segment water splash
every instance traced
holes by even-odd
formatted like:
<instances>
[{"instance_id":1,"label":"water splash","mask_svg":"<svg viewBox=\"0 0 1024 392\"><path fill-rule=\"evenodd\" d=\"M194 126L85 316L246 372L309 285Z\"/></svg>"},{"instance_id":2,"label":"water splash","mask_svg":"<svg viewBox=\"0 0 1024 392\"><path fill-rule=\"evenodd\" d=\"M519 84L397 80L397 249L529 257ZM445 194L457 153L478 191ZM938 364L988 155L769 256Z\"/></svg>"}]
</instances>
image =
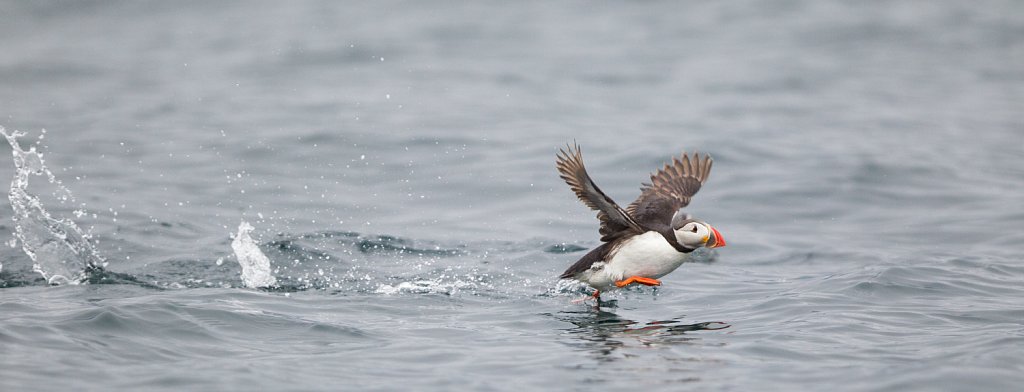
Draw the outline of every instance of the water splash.
<instances>
[{"instance_id":1,"label":"water splash","mask_svg":"<svg viewBox=\"0 0 1024 392\"><path fill-rule=\"evenodd\" d=\"M241 277L245 286L251 288L272 287L277 285L277 281L271 272L270 260L259 248L258 244L253 239L250 234L254 228L247 222L243 220L239 224L238 232L231 245L238 262L241 265L242 271Z\"/></svg>"},{"instance_id":2,"label":"water splash","mask_svg":"<svg viewBox=\"0 0 1024 392\"><path fill-rule=\"evenodd\" d=\"M9 198L14 213L12 217L15 225L15 239L22 244L22 249L33 262L33 271L40 273L49 284L77 284L85 281L88 272L105 266L105 260L99 256L90 240L90 235L79 228L71 218L55 217L46 210L38 197L28 191L29 179L33 176L44 176L48 182L56 188L53 192L53 197L62 204L74 204L75 200L72 194L53 174L46 166L41 152L37 151L38 142L26 151L22 149L17 139L25 134L16 130L9 134L0 126L0 132L11 146L16 171L11 183ZM82 213L80 209L76 209L76 215Z\"/></svg>"},{"instance_id":3,"label":"water splash","mask_svg":"<svg viewBox=\"0 0 1024 392\"><path fill-rule=\"evenodd\" d=\"M472 277L468 277L464 280L454 276L453 279L436 278L428 280L424 279L400 282L394 285L388 284L381 284L374 292L380 294L392 295L399 294L436 294L455 295L463 291L468 290L471 292L475 292L483 286L493 289L490 285L484 285L478 282L474 282Z\"/></svg>"}]
</instances>

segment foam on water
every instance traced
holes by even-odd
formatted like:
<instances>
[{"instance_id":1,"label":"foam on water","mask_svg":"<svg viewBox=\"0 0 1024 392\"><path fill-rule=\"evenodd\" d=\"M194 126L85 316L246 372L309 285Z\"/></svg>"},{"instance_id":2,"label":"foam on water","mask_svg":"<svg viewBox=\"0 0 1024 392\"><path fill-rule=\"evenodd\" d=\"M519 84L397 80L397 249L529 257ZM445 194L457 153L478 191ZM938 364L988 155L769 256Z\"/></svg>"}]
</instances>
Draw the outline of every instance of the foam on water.
<instances>
[{"instance_id":1,"label":"foam on water","mask_svg":"<svg viewBox=\"0 0 1024 392\"><path fill-rule=\"evenodd\" d=\"M243 283L246 287L255 288L259 288L272 287L277 285L277 281L271 272L270 260L260 249L255 240L250 236L254 228L247 222L243 220L239 223L238 231L231 245L238 262L242 269L241 275Z\"/></svg>"},{"instance_id":2,"label":"foam on water","mask_svg":"<svg viewBox=\"0 0 1024 392\"><path fill-rule=\"evenodd\" d=\"M472 284L459 281L451 284L445 284L439 280L419 280L402 282L395 285L383 284L379 286L376 292L382 294L386 294L390 295L402 293L417 293L421 294L430 293L435 293L450 294L462 288L473 287Z\"/></svg>"},{"instance_id":3,"label":"foam on water","mask_svg":"<svg viewBox=\"0 0 1024 392\"><path fill-rule=\"evenodd\" d=\"M60 204L76 204L72 194L54 175L46 166L41 152L37 151L38 142L27 150L22 149L17 140L24 132L15 131L8 133L0 126L0 132L11 145L15 171L8 196L14 213L12 217L15 225L15 239L33 262L33 270L39 273L51 284L76 284L85 280L87 271L104 266L106 262L98 254L94 246L90 241L90 235L78 227L74 221L67 217L55 216L45 209L39 197L29 191L29 179L33 176L43 176L55 189L52 195ZM82 209L77 208L75 214L83 214Z\"/></svg>"}]
</instances>

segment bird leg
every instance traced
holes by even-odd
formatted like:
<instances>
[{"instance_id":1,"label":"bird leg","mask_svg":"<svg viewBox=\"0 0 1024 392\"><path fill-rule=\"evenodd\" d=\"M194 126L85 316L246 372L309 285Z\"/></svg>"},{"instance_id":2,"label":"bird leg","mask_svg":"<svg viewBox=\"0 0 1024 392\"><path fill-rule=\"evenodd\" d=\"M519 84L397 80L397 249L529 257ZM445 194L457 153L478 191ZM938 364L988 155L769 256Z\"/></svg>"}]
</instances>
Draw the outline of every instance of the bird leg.
<instances>
[{"instance_id":1,"label":"bird leg","mask_svg":"<svg viewBox=\"0 0 1024 392\"><path fill-rule=\"evenodd\" d=\"M637 276L632 276L627 279L615 282L615 285L620 288L629 285L633 283L637 283L649 286L660 286L661 282L656 279Z\"/></svg>"},{"instance_id":2,"label":"bird leg","mask_svg":"<svg viewBox=\"0 0 1024 392\"><path fill-rule=\"evenodd\" d=\"M588 300L592 298L596 300L598 305L601 303L600 295L600 291L599 290L595 290L595 292L590 296L585 297L575 300L571 302L575 304L581 303Z\"/></svg>"}]
</instances>

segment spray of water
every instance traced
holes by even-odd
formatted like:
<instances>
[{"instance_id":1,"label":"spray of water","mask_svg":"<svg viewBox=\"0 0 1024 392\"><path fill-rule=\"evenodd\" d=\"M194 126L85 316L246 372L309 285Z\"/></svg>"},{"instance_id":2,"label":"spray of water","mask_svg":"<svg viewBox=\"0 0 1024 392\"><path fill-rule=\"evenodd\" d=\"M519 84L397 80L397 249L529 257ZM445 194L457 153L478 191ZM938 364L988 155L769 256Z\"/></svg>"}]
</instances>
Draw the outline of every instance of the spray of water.
<instances>
[{"instance_id":1,"label":"spray of water","mask_svg":"<svg viewBox=\"0 0 1024 392\"><path fill-rule=\"evenodd\" d=\"M277 285L277 280L272 274L269 258L261 251L257 243L250 235L254 228L247 222L243 220L239 226L238 231L231 245L237 260L242 269L242 276L243 284L247 287L254 288L273 287Z\"/></svg>"},{"instance_id":2,"label":"spray of water","mask_svg":"<svg viewBox=\"0 0 1024 392\"><path fill-rule=\"evenodd\" d=\"M106 265L104 259L99 256L90 240L89 234L80 229L72 219L64 217L51 215L45 208L39 197L28 191L30 178L41 176L56 188L53 192L53 197L61 203L74 205L75 199L71 193L53 174L46 166L41 152L37 151L37 143L29 147L27 151L22 149L16 138L24 136L23 132L14 131L9 133L0 126L0 132L10 144L16 171L11 183L9 198L14 213L15 239L33 262L33 270L39 273L51 284L76 284L84 281L88 272ZM82 210L76 210L76 214L80 214Z\"/></svg>"}]
</instances>

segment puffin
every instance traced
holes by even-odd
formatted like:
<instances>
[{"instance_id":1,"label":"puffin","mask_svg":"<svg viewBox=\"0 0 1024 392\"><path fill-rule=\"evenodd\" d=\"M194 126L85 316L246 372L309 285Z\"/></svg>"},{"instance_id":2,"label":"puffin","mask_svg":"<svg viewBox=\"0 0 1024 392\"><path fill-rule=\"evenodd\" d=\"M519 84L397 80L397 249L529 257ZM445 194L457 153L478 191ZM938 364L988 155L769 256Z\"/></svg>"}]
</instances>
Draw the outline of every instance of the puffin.
<instances>
[{"instance_id":1,"label":"puffin","mask_svg":"<svg viewBox=\"0 0 1024 392\"><path fill-rule=\"evenodd\" d=\"M583 203L597 213L602 244L591 250L561 274L559 279L575 279L595 289L592 296L600 304L600 292L626 287L632 284L652 286L662 285L658 279L677 269L696 249L725 247L726 242L721 233L709 224L681 211L708 179L713 162L710 156L697 153L674 158L661 169L651 174L649 183L641 183L641 195L624 209L603 192L587 174L579 144L559 150L556 156L556 166L560 176Z\"/></svg>"}]
</instances>

